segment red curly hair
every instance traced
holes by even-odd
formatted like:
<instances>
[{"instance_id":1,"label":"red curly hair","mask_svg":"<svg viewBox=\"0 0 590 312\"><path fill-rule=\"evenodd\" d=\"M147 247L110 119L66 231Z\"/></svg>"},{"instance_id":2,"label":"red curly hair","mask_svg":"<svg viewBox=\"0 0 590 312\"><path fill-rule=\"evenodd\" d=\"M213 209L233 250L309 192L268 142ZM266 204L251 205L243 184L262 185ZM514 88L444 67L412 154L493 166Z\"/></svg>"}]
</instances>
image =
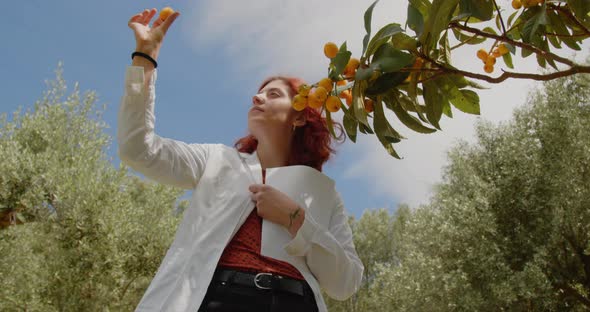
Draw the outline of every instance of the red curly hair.
<instances>
[{"instance_id":1,"label":"red curly hair","mask_svg":"<svg viewBox=\"0 0 590 312\"><path fill-rule=\"evenodd\" d=\"M306 119L305 125L296 128L292 143L291 154L288 161L288 165L305 165L316 169L322 172L322 165L336 152L332 146L332 137L327 127L326 119L321 114L320 109L314 109L308 106L302 111ZM293 77L281 76L275 76L266 79L260 86L258 91L262 90L267 84L275 80L280 80L286 83L289 88L289 94L292 99L298 92L299 87L305 82L302 79ZM258 141L253 135L250 134L237 140L234 145L240 152L247 153L253 153L257 149ZM342 127L338 122L333 122L338 134L337 141L343 142L343 132Z\"/></svg>"}]
</instances>

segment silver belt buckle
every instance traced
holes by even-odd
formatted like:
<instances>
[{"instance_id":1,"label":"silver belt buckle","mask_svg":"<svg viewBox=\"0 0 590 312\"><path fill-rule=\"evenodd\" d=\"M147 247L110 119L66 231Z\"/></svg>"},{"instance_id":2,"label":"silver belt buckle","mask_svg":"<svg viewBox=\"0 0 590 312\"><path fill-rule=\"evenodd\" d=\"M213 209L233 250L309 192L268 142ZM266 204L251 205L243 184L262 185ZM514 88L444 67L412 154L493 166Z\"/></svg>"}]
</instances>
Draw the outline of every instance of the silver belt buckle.
<instances>
[{"instance_id":1,"label":"silver belt buckle","mask_svg":"<svg viewBox=\"0 0 590 312\"><path fill-rule=\"evenodd\" d=\"M262 289L273 289L270 287L265 287L258 284L260 275L261 276L266 275L270 277L274 276L270 273L257 273L254 279L254 283L257 288Z\"/></svg>"}]
</instances>

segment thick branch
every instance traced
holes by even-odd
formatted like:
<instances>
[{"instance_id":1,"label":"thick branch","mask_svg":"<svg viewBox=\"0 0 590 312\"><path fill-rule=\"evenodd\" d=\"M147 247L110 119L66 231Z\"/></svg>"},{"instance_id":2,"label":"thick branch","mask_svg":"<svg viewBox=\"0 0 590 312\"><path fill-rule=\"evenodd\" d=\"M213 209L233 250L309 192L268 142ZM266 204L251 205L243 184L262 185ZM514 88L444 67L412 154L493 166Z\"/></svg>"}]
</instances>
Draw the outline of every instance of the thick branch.
<instances>
[{"instance_id":1,"label":"thick branch","mask_svg":"<svg viewBox=\"0 0 590 312\"><path fill-rule=\"evenodd\" d=\"M573 65L570 69L544 74L523 73L503 71L505 72L496 78L481 74L474 73L446 66L437 62L424 54L420 54L419 56L428 61L445 73L458 74L472 78L486 81L490 83L501 83L509 78L522 79L531 79L541 81L546 81L581 73L590 73L590 66Z\"/></svg>"},{"instance_id":2,"label":"thick branch","mask_svg":"<svg viewBox=\"0 0 590 312\"><path fill-rule=\"evenodd\" d=\"M456 22L449 23L450 27L457 28L469 32L476 34L483 37L494 39L499 41L506 42L510 44L533 52L542 56L547 59L551 59L570 66L575 68L576 64L570 60L566 58L561 57L550 52L546 51L525 43L513 40L507 37L485 32L481 30L467 26L462 25Z\"/></svg>"}]
</instances>

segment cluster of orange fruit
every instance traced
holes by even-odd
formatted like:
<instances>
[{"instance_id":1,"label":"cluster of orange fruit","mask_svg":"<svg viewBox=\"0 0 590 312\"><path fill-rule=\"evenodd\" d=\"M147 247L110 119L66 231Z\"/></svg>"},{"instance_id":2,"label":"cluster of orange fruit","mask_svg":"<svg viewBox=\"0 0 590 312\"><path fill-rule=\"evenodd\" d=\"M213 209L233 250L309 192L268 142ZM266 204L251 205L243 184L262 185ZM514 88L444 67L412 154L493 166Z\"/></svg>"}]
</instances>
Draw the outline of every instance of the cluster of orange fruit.
<instances>
[{"instance_id":1,"label":"cluster of orange fruit","mask_svg":"<svg viewBox=\"0 0 590 312\"><path fill-rule=\"evenodd\" d=\"M343 72L345 79L341 80L335 81L328 77L322 79L313 87L305 84L299 87L298 94L292 99L292 105L295 110L300 111L304 109L308 106L315 109L318 109L325 105L328 111L333 113L339 111L342 103L340 98L344 99L349 107L352 103L352 93L350 89L344 90L337 97L334 86L342 86L347 84L347 80L353 80L360 65L360 61L355 58L350 58ZM339 50L338 46L335 43L329 42L324 45L324 53L327 58L331 59L335 58ZM368 113L373 111L373 102L369 99L365 99L365 109Z\"/></svg>"},{"instance_id":2,"label":"cluster of orange fruit","mask_svg":"<svg viewBox=\"0 0 590 312\"><path fill-rule=\"evenodd\" d=\"M477 57L483 61L484 65L484 70L486 73L490 73L494 71L494 66L496 62L496 58L497 58L509 52L508 48L504 44L500 44L499 46L493 49L491 53L488 53L485 49L481 49L477 51Z\"/></svg>"},{"instance_id":3,"label":"cluster of orange fruit","mask_svg":"<svg viewBox=\"0 0 590 312\"><path fill-rule=\"evenodd\" d=\"M539 5L545 2L543 1L545 0L512 0L512 7L517 10L518 10L522 7L526 8Z\"/></svg>"}]
</instances>

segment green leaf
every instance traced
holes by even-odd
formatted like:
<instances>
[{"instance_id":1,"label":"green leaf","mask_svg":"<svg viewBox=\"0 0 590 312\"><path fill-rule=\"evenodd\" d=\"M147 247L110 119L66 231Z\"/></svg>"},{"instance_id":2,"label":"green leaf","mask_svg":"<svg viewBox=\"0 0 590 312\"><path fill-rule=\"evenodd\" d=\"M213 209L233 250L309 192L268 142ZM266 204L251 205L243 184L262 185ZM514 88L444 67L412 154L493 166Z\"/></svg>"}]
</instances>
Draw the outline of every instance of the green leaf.
<instances>
[{"instance_id":1,"label":"green leaf","mask_svg":"<svg viewBox=\"0 0 590 312\"><path fill-rule=\"evenodd\" d=\"M391 39L391 44L392 42L394 48L401 50L406 50L411 51L416 50L418 42L415 38L411 37L404 33L400 32L395 34L394 34Z\"/></svg>"},{"instance_id":2,"label":"green leaf","mask_svg":"<svg viewBox=\"0 0 590 312\"><path fill-rule=\"evenodd\" d=\"M534 36L536 35L540 25L544 25L548 23L548 18L546 13L545 4L541 7L534 7L527 9L533 14L526 22L523 27L522 32L522 37L524 42L530 43L534 43Z\"/></svg>"},{"instance_id":3,"label":"green leaf","mask_svg":"<svg viewBox=\"0 0 590 312\"><path fill-rule=\"evenodd\" d=\"M407 26L415 32L416 36L420 36L423 33L424 29L424 18L422 13L411 3L408 4L407 15L407 23L406 21Z\"/></svg>"},{"instance_id":4,"label":"green leaf","mask_svg":"<svg viewBox=\"0 0 590 312\"><path fill-rule=\"evenodd\" d=\"M442 115L442 109L443 105L444 97L438 86L434 80L428 80L423 83L424 100L426 105L426 116L431 125L440 130L439 122Z\"/></svg>"},{"instance_id":5,"label":"green leaf","mask_svg":"<svg viewBox=\"0 0 590 312\"><path fill-rule=\"evenodd\" d=\"M413 63L415 57L411 54L395 49L391 43L387 43L382 45L375 53L370 65L370 67L374 70L385 72L390 72L397 71L404 67Z\"/></svg>"},{"instance_id":6,"label":"green leaf","mask_svg":"<svg viewBox=\"0 0 590 312\"><path fill-rule=\"evenodd\" d=\"M346 133L352 142L356 142L357 131L358 127L358 122L349 114L345 114L343 118L343 125Z\"/></svg>"},{"instance_id":7,"label":"green leaf","mask_svg":"<svg viewBox=\"0 0 590 312\"><path fill-rule=\"evenodd\" d=\"M586 0L567 0L567 3L578 20L582 21L587 27L590 20L590 16L589 18L588 14L590 11L590 1Z\"/></svg>"},{"instance_id":8,"label":"green leaf","mask_svg":"<svg viewBox=\"0 0 590 312\"><path fill-rule=\"evenodd\" d=\"M432 133L437 131L434 129L424 126L421 121L417 118L411 115L404 109L396 96L393 94L386 97L385 102L388 108L394 112L399 120L407 127L412 130L419 133Z\"/></svg>"},{"instance_id":9,"label":"green leaf","mask_svg":"<svg viewBox=\"0 0 590 312\"><path fill-rule=\"evenodd\" d=\"M330 72L329 77L333 80L337 80L344 70L351 56L352 55L350 51L347 51L347 45L345 41L341 46L336 56L332 59L331 64L335 68Z\"/></svg>"},{"instance_id":10,"label":"green leaf","mask_svg":"<svg viewBox=\"0 0 590 312\"><path fill-rule=\"evenodd\" d=\"M450 65L451 63L451 54L450 47L448 39L448 31L445 31L439 42L440 50L440 55L439 59L445 63Z\"/></svg>"},{"instance_id":11,"label":"green leaf","mask_svg":"<svg viewBox=\"0 0 590 312\"><path fill-rule=\"evenodd\" d=\"M452 28L453 33L456 39L461 42L465 42L468 44L472 45L479 44L487 40L485 37L481 37L476 35L468 35L463 33L459 30L454 28Z\"/></svg>"},{"instance_id":12,"label":"green leaf","mask_svg":"<svg viewBox=\"0 0 590 312\"><path fill-rule=\"evenodd\" d=\"M366 33L366 34L363 40L363 49L361 55L364 55L365 52L370 38L371 28L372 13L375 6L378 2L380 0L377 0L373 2L373 4L365 11L364 18L364 22Z\"/></svg>"},{"instance_id":13,"label":"green leaf","mask_svg":"<svg viewBox=\"0 0 590 312\"><path fill-rule=\"evenodd\" d=\"M511 53L507 53L503 55L502 54L502 58L504 62L508 68L512 69L514 68L512 60Z\"/></svg>"},{"instance_id":14,"label":"green leaf","mask_svg":"<svg viewBox=\"0 0 590 312\"><path fill-rule=\"evenodd\" d=\"M476 18L481 21L485 21L490 20L493 16L494 8L493 1L489 0L460 0L459 7L459 14L466 14L469 16Z\"/></svg>"},{"instance_id":15,"label":"green leaf","mask_svg":"<svg viewBox=\"0 0 590 312\"><path fill-rule=\"evenodd\" d=\"M383 137L378 135L377 136L378 140L379 140L387 151L389 155L390 155L398 159L402 159L401 158L397 153L393 147L394 146Z\"/></svg>"},{"instance_id":16,"label":"green leaf","mask_svg":"<svg viewBox=\"0 0 590 312\"><path fill-rule=\"evenodd\" d=\"M359 128L362 133L367 134L374 134L374 132L371 128L371 127L367 125L359 124Z\"/></svg>"},{"instance_id":17,"label":"green leaf","mask_svg":"<svg viewBox=\"0 0 590 312\"><path fill-rule=\"evenodd\" d=\"M428 53L432 47L433 44L437 42L441 32L446 28L451 20L451 17L453 12L457 6L459 0L433 0L427 20L425 22L424 31L421 35L419 41L426 47L426 53Z\"/></svg>"},{"instance_id":18,"label":"green leaf","mask_svg":"<svg viewBox=\"0 0 590 312\"><path fill-rule=\"evenodd\" d=\"M396 143L400 142L403 137L396 131L392 128L385 116L384 112L383 105L381 98L377 98L379 99L374 103L374 124L375 132L378 136L383 138L389 143Z\"/></svg>"},{"instance_id":19,"label":"green leaf","mask_svg":"<svg viewBox=\"0 0 590 312\"><path fill-rule=\"evenodd\" d=\"M477 93L471 90L462 89L458 89L454 88L450 97L449 98L450 102L458 109L465 113L479 115L480 113L479 97Z\"/></svg>"},{"instance_id":20,"label":"green leaf","mask_svg":"<svg viewBox=\"0 0 590 312\"><path fill-rule=\"evenodd\" d=\"M372 75L374 71L372 67L362 68L359 67L356 72L355 76L355 80L357 81L364 80L368 80Z\"/></svg>"},{"instance_id":21,"label":"green leaf","mask_svg":"<svg viewBox=\"0 0 590 312\"><path fill-rule=\"evenodd\" d=\"M565 16L560 17L555 11L552 10L548 12L548 16L550 23L551 27L553 28L556 33L564 35L571 35L564 21ZM564 43L570 48L574 50L580 50L581 48L573 38L567 37L560 37L559 40Z\"/></svg>"},{"instance_id":22,"label":"green leaf","mask_svg":"<svg viewBox=\"0 0 590 312\"><path fill-rule=\"evenodd\" d=\"M442 110L443 108L443 115L444 113L447 117L451 118L453 117L450 104L448 104L450 103L445 101L444 103L443 101L443 105Z\"/></svg>"},{"instance_id":23,"label":"green leaf","mask_svg":"<svg viewBox=\"0 0 590 312\"><path fill-rule=\"evenodd\" d=\"M366 95L373 96L385 93L391 89L399 85L409 76L410 72L392 72L390 73L386 73L380 76L371 84L369 86L366 90Z\"/></svg>"},{"instance_id":24,"label":"green leaf","mask_svg":"<svg viewBox=\"0 0 590 312\"><path fill-rule=\"evenodd\" d=\"M378 48L385 43L395 34L403 32L403 30L398 23L392 23L385 26L379 30L371 40L368 45L366 53L366 57L373 55Z\"/></svg>"},{"instance_id":25,"label":"green leaf","mask_svg":"<svg viewBox=\"0 0 590 312\"><path fill-rule=\"evenodd\" d=\"M355 83L352 89L352 97L353 95L352 104L352 108L353 114L358 122L363 125L368 127L369 126L366 112L364 108L364 96L361 92L360 84L363 82L355 82Z\"/></svg>"},{"instance_id":26,"label":"green leaf","mask_svg":"<svg viewBox=\"0 0 590 312\"><path fill-rule=\"evenodd\" d=\"M512 22L513 20L517 15L518 14L522 12L521 10L516 10L518 11L513 12L509 17L507 21L507 27L511 27L512 26Z\"/></svg>"},{"instance_id":27,"label":"green leaf","mask_svg":"<svg viewBox=\"0 0 590 312\"><path fill-rule=\"evenodd\" d=\"M325 109L326 117L326 121L329 131L332 136L332 137L336 138L337 137L334 131L333 125L333 121L332 120L330 111L326 110Z\"/></svg>"}]
</instances>

